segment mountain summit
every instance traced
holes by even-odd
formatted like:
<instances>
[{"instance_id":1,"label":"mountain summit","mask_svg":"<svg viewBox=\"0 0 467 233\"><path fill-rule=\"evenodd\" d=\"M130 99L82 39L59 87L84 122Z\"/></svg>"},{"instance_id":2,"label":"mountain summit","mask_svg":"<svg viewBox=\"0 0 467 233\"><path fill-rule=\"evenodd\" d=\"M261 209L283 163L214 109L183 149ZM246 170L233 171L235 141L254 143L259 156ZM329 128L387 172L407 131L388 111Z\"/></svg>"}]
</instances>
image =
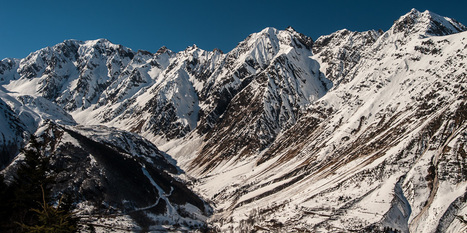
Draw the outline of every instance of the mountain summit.
<instances>
[{"instance_id":1,"label":"mountain summit","mask_svg":"<svg viewBox=\"0 0 467 233\"><path fill-rule=\"evenodd\" d=\"M423 12L420 12L413 8L410 12L403 16L398 19L391 28L389 32L396 33L405 33L418 34L423 37L426 36L441 36L453 34L465 31L467 30L465 26L453 19L446 17L441 16L427 10Z\"/></svg>"}]
</instances>

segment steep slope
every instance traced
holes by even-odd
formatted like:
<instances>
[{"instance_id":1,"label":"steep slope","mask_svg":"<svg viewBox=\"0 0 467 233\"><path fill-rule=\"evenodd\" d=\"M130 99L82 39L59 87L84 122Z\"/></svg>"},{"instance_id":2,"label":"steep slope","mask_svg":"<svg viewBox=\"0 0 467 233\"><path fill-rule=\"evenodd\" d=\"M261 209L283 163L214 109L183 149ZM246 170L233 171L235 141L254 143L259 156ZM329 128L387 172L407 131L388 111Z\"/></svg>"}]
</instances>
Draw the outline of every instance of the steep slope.
<instances>
[{"instance_id":1,"label":"steep slope","mask_svg":"<svg viewBox=\"0 0 467 233\"><path fill-rule=\"evenodd\" d=\"M76 124L72 117L65 111L55 104L41 97L37 97L8 92L1 87L0 92L1 119L0 124L2 138L0 142L1 151L0 160L0 167L3 167L9 164L18 153L20 149L24 146L30 135L36 131L39 125L45 121L52 120L61 124L72 125Z\"/></svg>"},{"instance_id":2,"label":"steep slope","mask_svg":"<svg viewBox=\"0 0 467 233\"><path fill-rule=\"evenodd\" d=\"M359 62L363 58L371 58L375 53L367 51L384 32L381 30L377 31L371 30L364 32L354 32L344 29L332 34L318 38L313 46L314 58L321 64L321 69L324 73L334 84L334 89L342 82L348 82L348 74ZM422 12L412 9L411 11L399 19L395 24L384 36L391 39L394 44L402 43L403 44L407 37L414 37L424 38L430 36L441 36L458 33L467 30L465 26L453 19L441 16L429 11Z\"/></svg>"},{"instance_id":3,"label":"steep slope","mask_svg":"<svg viewBox=\"0 0 467 233\"><path fill-rule=\"evenodd\" d=\"M103 122L109 125L116 126L139 133L154 141L178 138L185 135L197 126L200 108L198 93L196 89L203 85L202 77L212 70L223 56L219 51L208 52L193 46L177 54L172 53L169 49L163 48L155 54L153 59L146 61L142 67L131 71L133 77L136 72L140 77L147 76L151 78L143 80L144 86L130 84L137 92L119 102L97 107L92 111L99 112L96 116L98 120L103 116ZM134 78L121 77L123 83ZM150 64L150 69L142 69ZM120 87L116 86L116 91L121 91ZM79 113L75 116L80 117L83 113ZM85 110L83 114L89 114Z\"/></svg>"},{"instance_id":4,"label":"steep slope","mask_svg":"<svg viewBox=\"0 0 467 233\"><path fill-rule=\"evenodd\" d=\"M2 85L7 83L11 80L15 80L19 78L19 73L18 75L17 70L19 66L20 61L17 59L4 58L6 59L1 60L0 63L0 84Z\"/></svg>"},{"instance_id":5,"label":"steep slope","mask_svg":"<svg viewBox=\"0 0 467 233\"><path fill-rule=\"evenodd\" d=\"M217 204L217 212L211 220L222 230L261 229L291 231L313 230L324 231L384 230L389 228L404 232L432 232L436 230L465 229L462 219L465 213L465 197L467 185L465 166L467 162L465 155L467 135L466 114L466 78L465 55L467 47L465 27L456 23L458 31L451 30L455 21L427 12L413 10L395 22L394 26L358 53L364 54L344 73L338 65L330 69L345 80L309 107L306 115L302 116L294 126L278 136L274 143L265 150L218 170L207 170L207 176L200 176L195 186ZM447 36L435 32L459 32ZM343 37L341 44L348 43L348 37Z\"/></svg>"},{"instance_id":6,"label":"steep slope","mask_svg":"<svg viewBox=\"0 0 467 233\"><path fill-rule=\"evenodd\" d=\"M345 83L349 81L345 79L350 71L357 65L362 58L369 55L365 53L366 49L372 46L382 33L384 32L371 30L366 32L354 32L344 29L329 35L319 37L313 45L313 57L319 62L321 69L328 79L332 81L334 85L334 90L341 83Z\"/></svg>"},{"instance_id":7,"label":"steep slope","mask_svg":"<svg viewBox=\"0 0 467 233\"><path fill-rule=\"evenodd\" d=\"M252 34L227 55L222 66L214 72L210 79L214 80L212 86L205 86L201 92L200 99L204 99L205 89L211 88L211 94L206 101L202 101L199 126L188 138L184 143L189 147L198 142L195 138L201 138L205 141L200 145L196 145L200 149L195 158L188 166L193 170L202 173L214 168L221 170L242 158L252 155L265 148L273 142L277 135L294 124L303 112L304 107L324 95L332 85L319 70L319 64L312 59L311 47L313 43L310 38L298 33L290 27L285 30L279 30L272 28L267 28L260 32ZM183 153L177 153L178 147L168 152L176 156L187 156ZM171 148L170 144L163 148Z\"/></svg>"},{"instance_id":8,"label":"steep slope","mask_svg":"<svg viewBox=\"0 0 467 233\"><path fill-rule=\"evenodd\" d=\"M78 126L72 116L59 106L64 95L76 96L77 91L64 88L69 86L59 84L56 89L51 89L51 85L45 84L41 86L42 82L68 82L65 76L43 75L39 78L29 78L4 75L9 79L7 87L12 91L0 90L2 147L2 166L8 165L28 139L30 134L36 134L42 144L42 155L50 157L50 167L49 176L55 178L56 184L52 189L56 195L67 193L74 197L76 211L81 218L80 224L105 229L138 230L144 229L159 230L177 229L182 230L204 228L207 217L212 213L210 207L177 178L182 172L169 156L159 151L153 144L137 135L103 126ZM29 57L41 58L39 64L53 61L57 54L64 54L62 44L45 50L55 50L51 55L42 51L35 53ZM2 172L12 176L23 157L20 153L13 162ZM116 94L100 93L98 95L112 95L116 99L106 98L108 102L121 100L126 93L122 92ZM138 52L127 67L136 67L138 57L149 53ZM61 88L62 92L52 102L44 98ZM61 63L54 67L63 67L71 56L65 55ZM51 68L49 73L69 73L69 70L55 70ZM118 90L132 91L131 87L123 85ZM27 87L34 87L36 83L43 89L21 89ZM61 105L71 111L77 111L69 108L71 105ZM34 62L29 67L39 67ZM92 42L85 42L84 47ZM90 75L94 81L95 75ZM20 65L18 70L25 67ZM24 92L32 94L26 96ZM93 61L99 63L99 59Z\"/></svg>"},{"instance_id":9,"label":"steep slope","mask_svg":"<svg viewBox=\"0 0 467 233\"><path fill-rule=\"evenodd\" d=\"M152 230L185 230L202 228L206 227L205 221L211 213L211 209L206 203L190 190L176 176L180 175L181 171L169 156L161 152L151 143L138 135L102 126L89 127L81 126L65 126L48 121L38 129L36 135L41 144L40 153L49 157L49 174L55 181L52 191L56 196L64 193L72 197L74 201L74 212L81 217L80 226L92 226L97 229L115 229L127 231ZM7 174L12 174L17 164L21 163L21 154L6 170Z\"/></svg>"},{"instance_id":10,"label":"steep slope","mask_svg":"<svg viewBox=\"0 0 467 233\"><path fill-rule=\"evenodd\" d=\"M2 169L12 161L19 151L23 144L23 138L25 131L26 133L27 127L20 120L15 112L4 102L3 98L0 98L0 131L1 135L0 148L0 169Z\"/></svg>"},{"instance_id":11,"label":"steep slope","mask_svg":"<svg viewBox=\"0 0 467 233\"><path fill-rule=\"evenodd\" d=\"M18 99L17 110L27 105L30 109L33 122L30 133L35 132L45 119L53 120L49 124L64 124L75 125L74 120L85 125L97 124L106 125L138 133L155 142L172 144L171 140L184 137L185 143L192 137L205 138L207 142L204 147L194 149L202 152L198 158L201 169L234 160L263 149L273 142L278 134L295 123L302 113L303 107L318 99L331 87L331 83L319 72L319 65L311 58L312 40L290 28L281 31L273 28L267 28L262 31L251 35L227 55L218 50L208 52L193 46L176 54L164 47L154 54L143 51L133 52L129 49L113 44L106 40L82 41L69 40L55 46L42 49L19 61L4 60L3 77L6 92ZM86 148L77 149L68 143L65 147L80 154L104 152L91 151L90 141L72 132L71 128L60 126L59 135L67 135L74 144L89 144ZM46 114L48 108L42 108L41 102L53 102L57 105L54 111L67 115L60 107L72 115L67 122L60 122L61 118ZM225 153L224 149L232 146L241 141L225 160L210 158L209 154L211 150L218 154ZM220 148L212 148L213 144L220 139L224 141ZM234 124L239 118L241 123L228 130L223 127ZM245 147L248 153L238 155ZM110 142L114 146L121 142ZM242 120L241 115L249 116ZM51 135L55 140L58 135ZM47 153L54 154L55 150ZM236 133L229 134L229 130Z\"/></svg>"},{"instance_id":12,"label":"steep slope","mask_svg":"<svg viewBox=\"0 0 467 233\"><path fill-rule=\"evenodd\" d=\"M400 34L398 35L402 36L397 38L408 37L417 36L420 38L425 38L429 36L443 36L458 33L467 30L467 27L462 24L451 18L441 16L427 10L424 12L420 12L416 9L412 9L411 11L397 20L388 32L393 35Z\"/></svg>"},{"instance_id":13,"label":"steep slope","mask_svg":"<svg viewBox=\"0 0 467 233\"><path fill-rule=\"evenodd\" d=\"M234 97L254 81L251 85L256 85L258 75L265 75L269 72L281 73L284 77L284 84L272 83L272 85L296 86L294 87L285 87L289 93L281 97L276 93L269 95L277 95L269 98L280 98L278 106L270 107L270 117L254 130L263 130L261 137L274 138L280 130L293 124L300 108L323 94L331 84L319 75L318 66L309 59L312 40L290 29L284 31L269 28L252 35L227 54L223 54L218 50L208 52L193 46L176 54L163 47L153 56L147 53L145 57L138 58L138 53L128 65L118 79L104 91L97 104L85 110L72 113L78 121L84 123L106 124L139 133L161 145L170 140L182 137L196 129L198 134L203 135L209 132L222 121L221 116L226 112ZM269 144L272 139L262 139L261 146ZM278 119L278 124L271 129L267 129ZM118 93L126 93L117 99L113 97ZM135 91L128 91L123 87L130 87ZM296 79L302 80L296 84ZM281 107L288 108L280 111ZM274 87L269 89L282 89ZM282 112L277 114L273 111Z\"/></svg>"},{"instance_id":14,"label":"steep slope","mask_svg":"<svg viewBox=\"0 0 467 233\"><path fill-rule=\"evenodd\" d=\"M204 201L189 189L177 176L183 176L183 172L175 165L173 159L158 150L153 144L137 135L105 126L79 126L67 111L76 116L91 107L106 106L126 101L140 89L144 89L144 80L154 84L150 75L156 75L168 66L168 59L175 55L168 50L162 50L155 55L142 51L134 53L127 49L104 40L82 42L73 40L33 53L25 59L6 64L2 76L6 88L1 90L0 106L5 119L1 124L3 137L2 152L2 166L7 165L29 138L29 134L36 134L42 143L42 154L50 158L50 176L56 178L56 184L53 188L54 194L67 193L74 197L76 204L75 209L81 218L80 224L103 229L138 230L146 229L155 230L184 230L204 228L207 217L211 214L211 209ZM14 161L2 172L13 176L17 165L21 162L23 156L19 154ZM97 110L93 117L103 113Z\"/></svg>"}]
</instances>

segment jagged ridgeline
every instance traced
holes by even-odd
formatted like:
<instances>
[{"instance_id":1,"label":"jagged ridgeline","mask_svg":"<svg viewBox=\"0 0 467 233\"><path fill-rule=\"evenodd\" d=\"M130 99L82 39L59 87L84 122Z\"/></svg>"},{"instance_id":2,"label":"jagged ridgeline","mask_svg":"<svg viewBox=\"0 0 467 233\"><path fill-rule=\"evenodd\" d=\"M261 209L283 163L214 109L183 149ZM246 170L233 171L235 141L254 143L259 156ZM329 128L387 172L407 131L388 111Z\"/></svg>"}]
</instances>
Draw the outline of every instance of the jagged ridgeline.
<instances>
[{"instance_id":1,"label":"jagged ridgeline","mask_svg":"<svg viewBox=\"0 0 467 233\"><path fill-rule=\"evenodd\" d=\"M73 208L83 229L156 230L271 231L345 232L349 231L460 232L467 230L466 186L467 138L466 126L467 28L453 19L414 9L398 19L390 29L353 32L345 29L313 40L290 27L284 30L268 28L249 36L227 54L219 50L207 51L193 45L178 53L163 47L155 53L132 50L104 39L89 41L70 40L32 53L24 59L3 59L0 63L0 127L2 135L0 161L8 184L24 157L20 152L32 134L37 136L43 158L48 158L50 170L47 174L55 180L50 195L55 199L62 193L71 193L75 199Z\"/></svg>"}]
</instances>

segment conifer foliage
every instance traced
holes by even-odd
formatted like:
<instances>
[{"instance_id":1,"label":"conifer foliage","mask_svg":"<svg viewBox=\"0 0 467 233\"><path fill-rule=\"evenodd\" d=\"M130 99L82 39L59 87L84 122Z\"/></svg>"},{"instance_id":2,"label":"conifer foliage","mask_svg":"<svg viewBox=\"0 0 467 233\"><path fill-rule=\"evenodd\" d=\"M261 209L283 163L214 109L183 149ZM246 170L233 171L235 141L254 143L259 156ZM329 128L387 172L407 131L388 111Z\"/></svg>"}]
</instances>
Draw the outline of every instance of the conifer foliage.
<instances>
[{"instance_id":1,"label":"conifer foliage","mask_svg":"<svg viewBox=\"0 0 467 233\"><path fill-rule=\"evenodd\" d=\"M77 222L68 209L61 207L62 204L61 199L56 206L53 205L54 201L50 194L54 179L47 174L49 162L48 156L41 156L40 144L34 136L31 139L28 147L21 152L24 154L24 162L19 166L15 176L9 185L6 184L3 176L0 176L0 232L72 232L76 231Z\"/></svg>"}]
</instances>

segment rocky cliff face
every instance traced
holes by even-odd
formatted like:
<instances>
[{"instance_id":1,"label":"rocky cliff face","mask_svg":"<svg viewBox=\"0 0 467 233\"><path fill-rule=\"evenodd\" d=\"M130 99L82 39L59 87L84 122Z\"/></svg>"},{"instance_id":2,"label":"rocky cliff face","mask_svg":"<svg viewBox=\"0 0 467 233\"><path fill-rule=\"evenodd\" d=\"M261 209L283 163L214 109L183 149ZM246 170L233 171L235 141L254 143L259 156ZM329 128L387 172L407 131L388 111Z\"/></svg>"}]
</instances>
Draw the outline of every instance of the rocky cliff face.
<instances>
[{"instance_id":1,"label":"rocky cliff face","mask_svg":"<svg viewBox=\"0 0 467 233\"><path fill-rule=\"evenodd\" d=\"M389 30L358 32L343 30L319 38L315 41L291 28L280 30L269 28L250 35L233 50L225 54L218 50L208 51L192 46L177 54L164 47L154 54L144 51L133 51L105 40L87 41L66 41L53 47L42 49L21 60L5 59L0 62L0 79L5 122L2 126L9 134L10 142L20 142L40 127L43 136L51 139L50 154L58 153L64 157L53 157L57 164L85 164L89 171L105 171L103 175L73 171L68 176L77 176L78 190L88 190L87 179L95 183L95 187L110 191L114 177L131 177L122 189L130 189L137 193L153 193L147 199L133 200L135 193L104 193L100 199L122 213L141 212L144 220L157 208L158 221L174 216L188 226L201 225L210 213L198 198L179 200L178 196L195 195L171 176L183 176L167 156L158 151L155 146L136 135L141 135L175 158L182 169L186 171L192 188L215 204L214 214L209 219L210 226L223 231L257 230L286 231L381 231L393 229L403 232L465 231L466 207L466 85L466 27L455 20L426 11L413 10L397 20ZM62 160L71 156L67 151L77 151L75 160ZM125 163L134 168L131 173L122 167ZM83 203L97 201L86 196ZM140 179L142 186L131 188ZM68 138L66 143L55 139ZM188 217L183 214L185 210L191 213Z\"/></svg>"},{"instance_id":2,"label":"rocky cliff face","mask_svg":"<svg viewBox=\"0 0 467 233\"><path fill-rule=\"evenodd\" d=\"M364 32L354 32L344 29L329 35L319 37L313 47L314 58L320 63L321 69L329 80L330 79L334 84L334 88L335 88L342 83L348 82L347 78L349 73L360 61L364 57L368 55L364 52L374 44L379 37L384 33L381 31L376 31L372 30Z\"/></svg>"},{"instance_id":3,"label":"rocky cliff face","mask_svg":"<svg viewBox=\"0 0 467 233\"><path fill-rule=\"evenodd\" d=\"M215 93L228 92L228 96L222 93L221 98L214 94L214 99L223 102L223 107L219 101L216 107L220 118L209 125L215 125L210 129L202 126L195 132L204 137L205 141L197 157L191 165L197 169L216 166L237 160L243 157L253 155L270 145L279 133L295 124L303 112L304 107L323 96L332 85L319 70L319 64L311 58L311 52L312 40L296 32L291 28L281 31L272 28L268 28L258 33L252 34L235 49L227 55L227 64L222 70L221 74L225 74L221 80L231 80L226 91L220 91ZM202 134L208 129L207 135ZM237 67L232 72L231 67ZM235 57L235 62L230 61Z\"/></svg>"}]
</instances>

